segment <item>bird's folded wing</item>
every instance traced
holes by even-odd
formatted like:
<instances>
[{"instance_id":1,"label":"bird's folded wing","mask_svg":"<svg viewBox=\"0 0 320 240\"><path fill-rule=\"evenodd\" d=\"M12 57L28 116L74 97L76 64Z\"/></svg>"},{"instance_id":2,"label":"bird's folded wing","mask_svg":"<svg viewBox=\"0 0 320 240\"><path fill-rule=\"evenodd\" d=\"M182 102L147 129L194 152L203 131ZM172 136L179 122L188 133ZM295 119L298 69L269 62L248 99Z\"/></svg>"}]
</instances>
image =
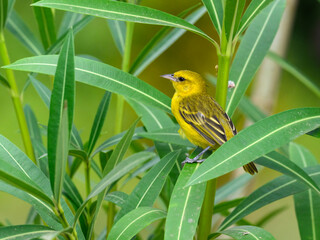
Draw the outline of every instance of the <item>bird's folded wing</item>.
<instances>
[{"instance_id":1,"label":"bird's folded wing","mask_svg":"<svg viewBox=\"0 0 320 240\"><path fill-rule=\"evenodd\" d=\"M217 143L221 145L227 141L227 137L226 136L225 131L218 118L214 114L214 112L211 114L206 113L197 107L193 107L186 102L180 102L180 113L185 122L189 124L205 139L211 144L214 145Z\"/></svg>"}]
</instances>

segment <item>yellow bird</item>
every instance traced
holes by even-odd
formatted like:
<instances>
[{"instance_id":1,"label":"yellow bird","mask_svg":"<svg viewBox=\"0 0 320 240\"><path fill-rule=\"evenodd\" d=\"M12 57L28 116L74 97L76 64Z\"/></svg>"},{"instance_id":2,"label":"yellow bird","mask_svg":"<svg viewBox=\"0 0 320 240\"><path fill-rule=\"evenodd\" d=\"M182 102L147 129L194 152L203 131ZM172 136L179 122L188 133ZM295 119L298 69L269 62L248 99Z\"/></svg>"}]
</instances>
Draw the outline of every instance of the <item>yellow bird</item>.
<instances>
[{"instance_id":1,"label":"yellow bird","mask_svg":"<svg viewBox=\"0 0 320 240\"><path fill-rule=\"evenodd\" d=\"M175 93L172 99L171 108L173 114L181 127L180 134L184 134L191 143L205 149L193 159L187 158L183 163L203 162L199 158L209 149L214 150L216 149L235 135L237 134L236 128L229 117L215 100L207 92L207 88L205 80L197 73L187 70L183 70L170 74L160 76L171 80L175 89ZM252 162L243 166L245 171L251 174L257 173L258 171L254 163Z\"/></svg>"}]
</instances>

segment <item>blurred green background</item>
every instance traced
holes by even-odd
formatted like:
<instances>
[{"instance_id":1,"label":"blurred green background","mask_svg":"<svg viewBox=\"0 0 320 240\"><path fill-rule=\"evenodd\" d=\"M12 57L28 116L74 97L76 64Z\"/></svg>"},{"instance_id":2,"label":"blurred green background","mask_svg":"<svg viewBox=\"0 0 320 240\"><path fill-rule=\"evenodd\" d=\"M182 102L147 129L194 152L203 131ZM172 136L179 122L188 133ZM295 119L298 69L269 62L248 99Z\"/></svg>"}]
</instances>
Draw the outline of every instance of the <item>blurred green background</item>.
<instances>
[{"instance_id":1,"label":"blurred green background","mask_svg":"<svg viewBox=\"0 0 320 240\"><path fill-rule=\"evenodd\" d=\"M170 82L158 76L174 72L181 69L193 70L202 74L210 73L216 75L217 56L214 48L208 41L192 33L185 33L179 40L145 70L139 77L171 97L174 92ZM288 47L287 57L288 61L296 66L304 73L313 80L316 85L320 86L320 3L314 0L299 1ZM106 20L96 19L75 36L75 49L77 55L85 54L93 56L108 64L121 68L121 57L113 42ZM288 73L282 72L279 94L277 98L274 113L297 107L320 107L320 100L303 85ZM293 198L286 198L262 209L249 216L249 220L258 219L263 215L280 206L286 206L286 210L276 217L264 227L278 239L283 240L299 240L298 228L294 215ZM88 139L92 122L97 108L104 91L100 89L77 83L76 91L75 124L79 130L84 141ZM15 114L8 90L0 84L0 133L10 140L22 149L23 147ZM13 224L20 224L24 223L29 209L29 205L4 193L0 193L0 222L8 221ZM132 54L132 60L151 38L161 27L148 25L135 24ZM183 10L199 2L199 0L149 1L144 0L141 4L177 15ZM28 87L23 96L23 102L30 105L34 111L40 124L47 125L48 117L48 111L32 87ZM31 6L31 0L17 0L15 6L16 10L39 38L38 30ZM12 34L6 30L5 34L10 56L12 62L21 58L32 56L19 42ZM302 136L295 141L309 148L320 162L320 140L309 136ZM100 142L112 135L115 109L112 101L107 115ZM279 174L270 170L263 170L257 177L252 189L256 188ZM206 14L195 25L217 39L209 18ZM130 107L126 106L125 110L124 129L137 117ZM15 72L20 91L23 87L27 77L27 73ZM45 76L39 76L40 80L49 87L52 87L51 77ZM57 27L64 12L56 11ZM78 184L83 184L82 176L77 175ZM0 72L5 75L2 68Z\"/></svg>"}]
</instances>

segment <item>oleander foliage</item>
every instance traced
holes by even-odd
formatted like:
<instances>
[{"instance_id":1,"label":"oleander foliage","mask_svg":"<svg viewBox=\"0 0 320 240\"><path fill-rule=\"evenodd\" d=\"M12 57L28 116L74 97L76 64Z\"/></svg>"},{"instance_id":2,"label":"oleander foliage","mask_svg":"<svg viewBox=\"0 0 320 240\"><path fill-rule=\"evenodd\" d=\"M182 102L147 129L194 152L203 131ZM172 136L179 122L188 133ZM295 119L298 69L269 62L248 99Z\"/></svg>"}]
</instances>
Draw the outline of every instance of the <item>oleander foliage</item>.
<instances>
[{"instance_id":1,"label":"oleander foliage","mask_svg":"<svg viewBox=\"0 0 320 240\"><path fill-rule=\"evenodd\" d=\"M279 209L264 216L257 222L249 222L244 218L251 213L277 200L293 195L301 239L320 239L320 214L317 210L320 206L320 165L308 149L291 141L305 133L319 139L320 108L298 108L267 116L254 106L244 95L263 59L268 55L320 96L320 90L308 79L295 68L273 53L267 53L277 31L285 6L286 0L253 0L244 11L245 0L202 0L203 5L196 5L176 16L132 2L101 0L41 0L32 4L39 29L40 41L14 9L14 0L1 0L1 32L6 28L35 56L21 59L2 68L31 72L25 83L33 86L49 110L49 123L45 126L48 142L43 141L43 126L40 127L31 106L25 104L24 111L36 159L35 163L4 136L0 136L0 189L32 205L26 224L16 226L4 225L0 227L0 239L97 239L120 240L139 239L192 240L197 234L198 222L208 180L221 176L253 161L262 166L276 170L283 174L253 191L246 197L236 198L234 193L245 188L254 178L246 174L239 176L217 190L215 198L214 221L209 239L213 239L222 234L238 239L274 239L272 234L263 229L264 224L284 209ZM187 31L195 33L211 42L216 48L218 56L229 49L219 43L226 42L231 49L230 56L234 57L230 69L230 77L237 87L228 92L226 111L231 117L237 108L255 123L245 129L210 155L203 164L188 164L181 168L185 154L195 147L177 134L179 127L170 115L170 98L138 77L144 69ZM74 37L95 17L107 19L117 48L123 56L126 52L126 26L123 21L164 26L142 50L127 72L99 61L74 55ZM89 139L82 139L74 123L75 85L78 81L106 91L96 112ZM96 144L106 117L112 93L122 95L140 117L133 122L130 128L106 140L100 145ZM213 39L193 24L204 14L208 14L220 39ZM86 195L82 196L73 179L81 164L85 167ZM95 228L97 217L102 211L108 215L108 226L98 233ZM121 191L117 186L128 183L131 178L138 178L139 182L130 194ZM49 89L36 78L38 73L54 76L53 89ZM66 11L61 26L55 26L53 9ZM132 143L140 144L141 139L151 139L154 145L132 148ZM152 224L152 234L144 238L140 231ZM5 88L12 88L5 76L1 76L1 82ZM100 180L93 186L92 173ZM118 116L111 116L107 121L116 122ZM141 122L144 127L136 127Z\"/></svg>"}]
</instances>

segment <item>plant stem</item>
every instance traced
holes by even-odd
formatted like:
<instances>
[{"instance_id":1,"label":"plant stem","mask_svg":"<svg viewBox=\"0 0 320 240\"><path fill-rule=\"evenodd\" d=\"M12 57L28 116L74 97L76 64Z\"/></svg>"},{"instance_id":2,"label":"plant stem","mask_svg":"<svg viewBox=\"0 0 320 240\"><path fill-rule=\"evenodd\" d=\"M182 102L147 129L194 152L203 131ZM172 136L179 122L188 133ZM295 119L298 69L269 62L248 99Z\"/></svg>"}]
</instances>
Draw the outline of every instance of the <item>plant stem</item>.
<instances>
[{"instance_id":1,"label":"plant stem","mask_svg":"<svg viewBox=\"0 0 320 240\"><path fill-rule=\"evenodd\" d=\"M18 89L14 75L12 70L10 69L6 69L5 68L6 72L7 79L10 85L10 90L11 96L16 114L20 129L22 137L23 142L27 156L36 164L36 161L34 153L28 128L21 101ZM4 65L9 65L10 61L4 37L3 32L0 32L0 54Z\"/></svg>"},{"instance_id":2,"label":"plant stem","mask_svg":"<svg viewBox=\"0 0 320 240\"><path fill-rule=\"evenodd\" d=\"M224 110L225 109L227 96L229 75L230 61L232 53L232 38L228 41L226 37L225 31L223 26L221 37L221 42L220 51L218 51L218 72L216 94L216 100ZM201 211L199 223L198 240L207 240L208 236L210 233L212 225L212 218L214 206L216 187L216 179L213 179L207 182L206 190L203 205Z\"/></svg>"},{"instance_id":3,"label":"plant stem","mask_svg":"<svg viewBox=\"0 0 320 240\"><path fill-rule=\"evenodd\" d=\"M89 159L88 158L86 163L85 170L85 175L86 189L86 193L87 197L89 195L91 191L90 180L90 176L91 160Z\"/></svg>"},{"instance_id":4,"label":"plant stem","mask_svg":"<svg viewBox=\"0 0 320 240\"><path fill-rule=\"evenodd\" d=\"M125 46L124 54L122 64L122 69L124 72L128 72L130 68L130 59L131 53L132 39L133 35L134 23L131 22L127 22ZM122 128L123 116L124 100L123 96L119 95L117 95L117 105L116 103L117 115L116 113L117 119L115 129L115 134L117 134L121 132Z\"/></svg>"},{"instance_id":5,"label":"plant stem","mask_svg":"<svg viewBox=\"0 0 320 240\"><path fill-rule=\"evenodd\" d=\"M126 25L127 26L126 31L126 35L125 46L122 64L122 69L124 72L128 72L130 68L130 61L132 42L134 26L134 22L127 22ZM123 113L124 104L124 100L123 96L119 95L117 95L117 102L116 106L117 108L115 132L114 134L118 134L122 131ZM108 235L113 225L114 217L116 212L114 203L109 203L109 206L107 212L107 235ZM116 186L114 186L113 190L116 191Z\"/></svg>"},{"instance_id":6,"label":"plant stem","mask_svg":"<svg viewBox=\"0 0 320 240\"><path fill-rule=\"evenodd\" d=\"M216 188L216 179L213 179L207 182L207 183L204 201L202 207L200 215L199 223L198 236L197 240L207 240L211 230L212 220L213 211Z\"/></svg>"}]
</instances>

